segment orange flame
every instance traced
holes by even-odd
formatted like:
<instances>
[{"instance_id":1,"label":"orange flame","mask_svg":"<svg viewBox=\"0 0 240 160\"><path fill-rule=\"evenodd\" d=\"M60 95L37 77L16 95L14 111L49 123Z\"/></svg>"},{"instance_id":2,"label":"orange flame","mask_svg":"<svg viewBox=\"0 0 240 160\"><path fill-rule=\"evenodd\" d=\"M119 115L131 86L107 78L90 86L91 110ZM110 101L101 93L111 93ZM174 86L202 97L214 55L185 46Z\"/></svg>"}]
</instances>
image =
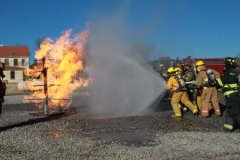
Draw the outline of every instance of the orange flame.
<instances>
[{"instance_id":1,"label":"orange flame","mask_svg":"<svg viewBox=\"0 0 240 160\"><path fill-rule=\"evenodd\" d=\"M36 51L35 59L39 60L40 64L36 65L31 69L24 70L26 75L30 75L34 77L39 77L42 79L39 81L27 81L26 85L28 89L33 91L30 96L25 97L25 101L31 101L37 103L41 103L45 97L43 87L44 81L42 73L44 67L47 69L48 93L49 103L49 107L69 106L71 97L73 91L80 87L85 87L88 85L88 81L85 77L84 70L84 59L86 55L86 50L88 34L88 31L83 31L71 38L71 30L68 30L54 42L51 38L47 38L40 44L40 49ZM40 62L45 57L45 66Z\"/></svg>"}]
</instances>

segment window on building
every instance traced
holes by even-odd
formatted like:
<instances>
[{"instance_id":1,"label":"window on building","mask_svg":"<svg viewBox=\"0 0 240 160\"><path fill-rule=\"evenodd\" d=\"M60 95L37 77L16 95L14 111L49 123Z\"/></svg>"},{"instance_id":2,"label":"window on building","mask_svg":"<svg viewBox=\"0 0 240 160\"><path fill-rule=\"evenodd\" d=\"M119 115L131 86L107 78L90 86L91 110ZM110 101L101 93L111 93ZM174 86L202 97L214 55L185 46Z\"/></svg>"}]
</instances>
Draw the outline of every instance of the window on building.
<instances>
[{"instance_id":1,"label":"window on building","mask_svg":"<svg viewBox=\"0 0 240 160\"><path fill-rule=\"evenodd\" d=\"M6 66L9 66L9 59L5 59L5 61L4 61Z\"/></svg>"},{"instance_id":2,"label":"window on building","mask_svg":"<svg viewBox=\"0 0 240 160\"><path fill-rule=\"evenodd\" d=\"M22 59L22 66L26 66L26 62L25 59Z\"/></svg>"},{"instance_id":3,"label":"window on building","mask_svg":"<svg viewBox=\"0 0 240 160\"><path fill-rule=\"evenodd\" d=\"M11 79L15 79L15 71L11 71L10 73L10 77Z\"/></svg>"},{"instance_id":4,"label":"window on building","mask_svg":"<svg viewBox=\"0 0 240 160\"><path fill-rule=\"evenodd\" d=\"M14 59L14 66L18 66L18 59Z\"/></svg>"},{"instance_id":5,"label":"window on building","mask_svg":"<svg viewBox=\"0 0 240 160\"><path fill-rule=\"evenodd\" d=\"M23 76L23 81L27 80L27 76L23 73L25 72L22 72Z\"/></svg>"}]
</instances>

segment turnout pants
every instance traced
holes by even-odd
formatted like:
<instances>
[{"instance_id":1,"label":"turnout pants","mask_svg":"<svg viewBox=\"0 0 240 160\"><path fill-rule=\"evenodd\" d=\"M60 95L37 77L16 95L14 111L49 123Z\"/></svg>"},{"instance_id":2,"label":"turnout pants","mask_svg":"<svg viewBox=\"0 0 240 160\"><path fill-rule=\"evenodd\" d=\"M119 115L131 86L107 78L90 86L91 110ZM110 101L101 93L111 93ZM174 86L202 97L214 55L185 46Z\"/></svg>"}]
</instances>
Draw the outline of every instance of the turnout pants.
<instances>
[{"instance_id":1,"label":"turnout pants","mask_svg":"<svg viewBox=\"0 0 240 160\"><path fill-rule=\"evenodd\" d=\"M226 97L226 103L227 109L226 114L224 118L224 127L223 125L224 130L231 131L236 127L240 128L240 100L238 94L238 92L235 92Z\"/></svg>"},{"instance_id":2,"label":"turnout pants","mask_svg":"<svg viewBox=\"0 0 240 160\"><path fill-rule=\"evenodd\" d=\"M218 102L218 100L217 91L215 87L211 87L203 89L201 96L202 104L201 109L202 107L201 113L203 117L205 117L209 116L209 102L211 101L216 115L220 116L221 114L220 108Z\"/></svg>"},{"instance_id":3,"label":"turnout pants","mask_svg":"<svg viewBox=\"0 0 240 160\"><path fill-rule=\"evenodd\" d=\"M193 113L197 113L198 112L197 107L193 105L193 104L189 99L187 93L188 92L180 91L178 92L174 92L172 96L171 103L173 110L175 114L175 116L179 116L180 118L181 114L182 116L181 111L179 107L180 103L181 102L190 109Z\"/></svg>"}]
</instances>

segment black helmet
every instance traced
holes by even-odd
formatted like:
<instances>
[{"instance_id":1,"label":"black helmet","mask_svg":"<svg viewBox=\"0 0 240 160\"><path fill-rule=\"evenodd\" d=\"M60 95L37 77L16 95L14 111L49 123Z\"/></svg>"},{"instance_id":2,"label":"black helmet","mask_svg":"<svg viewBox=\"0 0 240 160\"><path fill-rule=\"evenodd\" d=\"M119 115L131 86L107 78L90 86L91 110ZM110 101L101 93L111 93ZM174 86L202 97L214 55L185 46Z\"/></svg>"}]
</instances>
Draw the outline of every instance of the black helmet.
<instances>
[{"instance_id":1,"label":"black helmet","mask_svg":"<svg viewBox=\"0 0 240 160\"><path fill-rule=\"evenodd\" d=\"M229 57L228 56L225 60L225 62L224 62L226 66L228 66L237 67L237 66L235 58Z\"/></svg>"}]
</instances>

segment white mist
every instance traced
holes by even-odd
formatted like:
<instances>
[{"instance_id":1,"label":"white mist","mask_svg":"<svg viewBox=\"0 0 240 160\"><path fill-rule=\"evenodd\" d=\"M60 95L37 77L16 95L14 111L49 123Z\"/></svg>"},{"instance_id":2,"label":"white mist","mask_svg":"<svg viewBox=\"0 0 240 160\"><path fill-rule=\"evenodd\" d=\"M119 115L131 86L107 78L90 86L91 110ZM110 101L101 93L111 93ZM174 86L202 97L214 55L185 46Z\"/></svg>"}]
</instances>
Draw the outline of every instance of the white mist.
<instances>
[{"instance_id":1,"label":"white mist","mask_svg":"<svg viewBox=\"0 0 240 160\"><path fill-rule=\"evenodd\" d=\"M146 113L151 105L165 90L165 81L155 72L151 68L144 58L148 53L149 49L138 49L135 44L141 42L138 40L133 40L129 37L134 37L131 32L123 22L121 17L115 16L95 19L91 24L90 27L89 46L91 55L91 64L89 74L93 81L90 85L90 100L89 109L100 117L114 117L136 115Z\"/></svg>"}]
</instances>

